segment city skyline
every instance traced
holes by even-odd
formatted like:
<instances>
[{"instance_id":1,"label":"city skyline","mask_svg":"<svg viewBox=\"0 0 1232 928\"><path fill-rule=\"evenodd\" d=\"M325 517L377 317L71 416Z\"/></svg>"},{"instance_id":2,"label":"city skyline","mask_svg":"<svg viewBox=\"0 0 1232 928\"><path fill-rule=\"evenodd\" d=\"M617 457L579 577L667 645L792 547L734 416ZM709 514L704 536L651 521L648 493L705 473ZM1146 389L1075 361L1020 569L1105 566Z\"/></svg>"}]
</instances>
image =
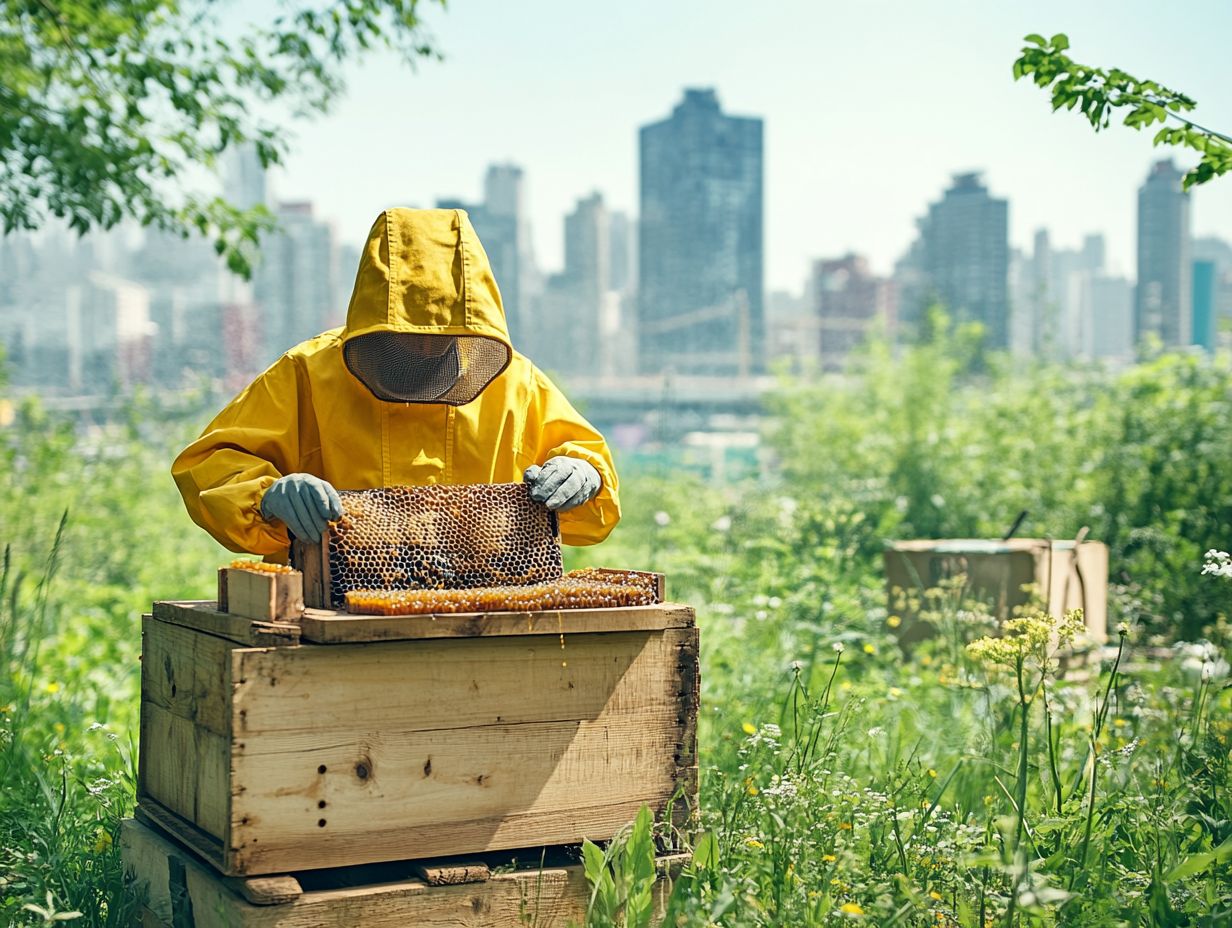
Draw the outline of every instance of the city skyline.
<instances>
[{"instance_id":1,"label":"city skyline","mask_svg":"<svg viewBox=\"0 0 1232 928\"><path fill-rule=\"evenodd\" d=\"M1150 145L1150 135L1116 126L1098 136L1073 113L1052 114L1045 93L1010 76L1010 66L1027 31L1067 31L1079 61L1119 66L1178 88L1199 99L1198 119L1228 132L1232 110L1215 69L1201 66L1221 54L1218 37L1232 28L1232 6L1195 2L1206 26L1181 43L1161 43L1152 6L1140 0L1118 5L1114 21L1103 4L1079 9L1049 0L1018 11L963 1L941 12L877 0L849 10L785 2L750 17L687 2L660 9L634 0L616 16L551 1L517 8L475 0L427 16L447 60L409 71L376 54L352 69L350 93L329 118L300 128L287 171L275 181L280 199L317 198L320 214L337 220L342 241L361 240L373 215L389 205L430 206L439 196L476 200L486 164L511 161L525 168L535 254L545 269L563 266L561 219L580 197L598 189L612 210L633 213L637 202L636 128L666 114L686 87L714 87L728 112L757 115L766 125L766 288L799 290L816 255L867 254L874 273L887 274L915 236L915 220L954 174L980 169L993 193L1010 201L1010 243L1029 248L1036 228L1049 227L1057 247L1077 247L1090 232L1104 231L1112 273L1134 274L1136 189L1152 162L1166 153ZM1194 192L1194 235L1232 239L1232 184L1214 183ZM371 161L339 182L357 140L376 139L406 150L405 158ZM435 112L456 114L431 130L432 145L416 144L413 134ZM400 86L404 103L390 120L387 87Z\"/></svg>"}]
</instances>

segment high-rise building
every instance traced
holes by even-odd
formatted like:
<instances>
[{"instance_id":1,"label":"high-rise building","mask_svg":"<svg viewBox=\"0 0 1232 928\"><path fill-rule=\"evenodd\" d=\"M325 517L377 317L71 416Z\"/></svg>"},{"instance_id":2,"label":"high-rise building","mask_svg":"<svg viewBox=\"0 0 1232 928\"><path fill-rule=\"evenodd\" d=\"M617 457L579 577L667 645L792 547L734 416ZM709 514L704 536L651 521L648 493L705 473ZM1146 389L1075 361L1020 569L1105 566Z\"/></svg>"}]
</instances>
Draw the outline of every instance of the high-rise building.
<instances>
[{"instance_id":1,"label":"high-rise building","mask_svg":"<svg viewBox=\"0 0 1232 928\"><path fill-rule=\"evenodd\" d=\"M332 226L314 218L312 204L307 202L280 203L276 211L278 230L265 238L254 277L254 296L260 312L263 364L267 364L298 343L343 322L347 308L337 304L336 257Z\"/></svg>"},{"instance_id":2,"label":"high-rise building","mask_svg":"<svg viewBox=\"0 0 1232 928\"><path fill-rule=\"evenodd\" d=\"M1192 317L1190 239L1190 197L1182 188L1182 175L1171 159L1157 161L1138 192L1137 251L1137 286L1135 308L1136 340L1154 334L1165 346L1188 346L1192 340Z\"/></svg>"},{"instance_id":3,"label":"high-rise building","mask_svg":"<svg viewBox=\"0 0 1232 928\"><path fill-rule=\"evenodd\" d=\"M1122 277L1098 275L1090 279L1090 321L1084 355L1094 358L1127 362L1132 360L1134 352L1133 285L1129 280Z\"/></svg>"},{"instance_id":4,"label":"high-rise building","mask_svg":"<svg viewBox=\"0 0 1232 928\"><path fill-rule=\"evenodd\" d=\"M1218 320L1216 299L1217 293L1217 282L1216 265L1214 261L1193 261L1192 266L1192 322L1193 328L1192 343L1212 352L1216 346Z\"/></svg>"},{"instance_id":5,"label":"high-rise building","mask_svg":"<svg viewBox=\"0 0 1232 928\"><path fill-rule=\"evenodd\" d=\"M438 208L465 210L484 247L499 289L511 337L516 347L531 337L525 307L534 290L534 258L525 206L525 174L521 167L511 164L495 164L488 167L484 182L484 200L480 203L471 203L455 198L444 198L437 201Z\"/></svg>"},{"instance_id":6,"label":"high-rise building","mask_svg":"<svg viewBox=\"0 0 1232 928\"><path fill-rule=\"evenodd\" d=\"M888 331L893 323L892 284L872 274L865 257L849 254L841 258L818 260L813 264L813 277L810 289L814 302L814 311L819 324L819 348L822 370L837 371L843 368L849 354L864 341L878 324Z\"/></svg>"},{"instance_id":7,"label":"high-rise building","mask_svg":"<svg viewBox=\"0 0 1232 928\"><path fill-rule=\"evenodd\" d=\"M1226 340L1232 337L1232 244L1215 237L1196 238L1192 243L1192 257L1194 261L1208 261L1214 263L1214 310L1217 340L1221 337Z\"/></svg>"},{"instance_id":8,"label":"high-rise building","mask_svg":"<svg viewBox=\"0 0 1232 928\"><path fill-rule=\"evenodd\" d=\"M1009 344L1008 271L1009 267L1008 222L1007 200L991 197L978 172L954 175L952 185L919 222L919 250L913 259L924 284L912 292L917 304L906 308L908 320L917 320L927 302L940 301L956 320L979 322L985 327L987 344L994 348L1007 348Z\"/></svg>"},{"instance_id":9,"label":"high-rise building","mask_svg":"<svg viewBox=\"0 0 1232 928\"><path fill-rule=\"evenodd\" d=\"M745 375L763 368L763 120L723 114L714 89L689 89L668 118L640 128L640 205L638 255L638 355L641 370L654 373L671 369L684 373Z\"/></svg>"},{"instance_id":10,"label":"high-rise building","mask_svg":"<svg viewBox=\"0 0 1232 928\"><path fill-rule=\"evenodd\" d=\"M578 201L573 211L564 218L565 267L562 272L549 277L540 299L529 350L538 365L550 371L573 375L587 375L599 372L603 299L609 289L610 221L602 196L595 193Z\"/></svg>"},{"instance_id":11,"label":"high-rise building","mask_svg":"<svg viewBox=\"0 0 1232 928\"><path fill-rule=\"evenodd\" d=\"M1015 278L1011 311L1011 345L1017 354L1030 354L1054 358L1072 358L1090 355L1092 340L1092 282L1104 272L1105 245L1103 235L1088 234L1079 249L1054 249L1048 230L1040 229L1034 235L1032 255L1022 255L1022 268Z\"/></svg>"}]
</instances>

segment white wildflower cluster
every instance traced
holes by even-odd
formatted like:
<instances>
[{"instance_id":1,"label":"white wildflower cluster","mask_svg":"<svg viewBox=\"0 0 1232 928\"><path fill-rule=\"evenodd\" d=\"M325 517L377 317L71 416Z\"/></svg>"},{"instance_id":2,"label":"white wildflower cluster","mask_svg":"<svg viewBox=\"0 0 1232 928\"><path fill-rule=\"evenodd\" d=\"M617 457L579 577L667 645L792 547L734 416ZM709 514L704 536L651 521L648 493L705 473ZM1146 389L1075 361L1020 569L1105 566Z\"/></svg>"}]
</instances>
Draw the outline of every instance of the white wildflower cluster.
<instances>
[{"instance_id":1,"label":"white wildflower cluster","mask_svg":"<svg viewBox=\"0 0 1232 928\"><path fill-rule=\"evenodd\" d=\"M787 775L782 776L773 775L770 784L760 791L763 796L787 799L794 799L798 793L797 784Z\"/></svg>"},{"instance_id":2,"label":"white wildflower cluster","mask_svg":"<svg viewBox=\"0 0 1232 928\"><path fill-rule=\"evenodd\" d=\"M1192 679L1203 681L1219 680L1228 677L1230 668L1228 661L1224 658L1219 649L1209 641L1202 640L1197 642L1178 642L1174 647L1174 651L1180 659L1182 672Z\"/></svg>"},{"instance_id":3,"label":"white wildflower cluster","mask_svg":"<svg viewBox=\"0 0 1232 928\"><path fill-rule=\"evenodd\" d=\"M1213 549L1206 551L1202 574L1223 577L1232 579L1232 556L1228 552Z\"/></svg>"}]
</instances>

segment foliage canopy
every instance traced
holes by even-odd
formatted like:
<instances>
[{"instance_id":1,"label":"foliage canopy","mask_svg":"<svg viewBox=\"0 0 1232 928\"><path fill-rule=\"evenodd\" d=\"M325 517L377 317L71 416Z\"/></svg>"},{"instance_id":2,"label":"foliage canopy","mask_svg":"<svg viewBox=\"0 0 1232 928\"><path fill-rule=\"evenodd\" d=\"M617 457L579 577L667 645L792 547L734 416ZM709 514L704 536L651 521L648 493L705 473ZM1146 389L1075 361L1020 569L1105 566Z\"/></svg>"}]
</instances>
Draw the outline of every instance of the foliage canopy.
<instances>
[{"instance_id":1,"label":"foliage canopy","mask_svg":"<svg viewBox=\"0 0 1232 928\"><path fill-rule=\"evenodd\" d=\"M234 272L250 273L245 243L254 241L271 220L261 207L243 209L219 197L185 192L201 168L214 169L222 153L249 142L265 167L279 162L286 151L285 127L269 120L267 104L278 103L299 117L325 112L345 87L340 69L346 61L370 50L389 49L410 62L436 53L420 22L420 0L337 0L325 3L287 3L274 13L265 4L235 5L222 16L223 3L205 0L0 0L0 221L5 232L37 228L54 216L79 232L111 228L125 218L183 235L195 232L210 236Z\"/></svg>"},{"instance_id":2,"label":"foliage canopy","mask_svg":"<svg viewBox=\"0 0 1232 928\"><path fill-rule=\"evenodd\" d=\"M1201 160L1183 179L1184 190L1232 171L1232 137L1199 125L1187 116L1198 105L1194 99L1151 80L1139 79L1118 68L1107 69L1080 64L1068 56L1069 40L1065 34L1057 34L1048 39L1038 34L1029 34L1013 69L1015 80L1029 76L1038 87L1050 89L1053 110L1077 108L1097 132L1110 127L1113 109L1127 109L1122 124L1138 130L1160 123L1153 144L1187 147L1201 155ZM1169 118L1180 125L1168 125Z\"/></svg>"}]
</instances>

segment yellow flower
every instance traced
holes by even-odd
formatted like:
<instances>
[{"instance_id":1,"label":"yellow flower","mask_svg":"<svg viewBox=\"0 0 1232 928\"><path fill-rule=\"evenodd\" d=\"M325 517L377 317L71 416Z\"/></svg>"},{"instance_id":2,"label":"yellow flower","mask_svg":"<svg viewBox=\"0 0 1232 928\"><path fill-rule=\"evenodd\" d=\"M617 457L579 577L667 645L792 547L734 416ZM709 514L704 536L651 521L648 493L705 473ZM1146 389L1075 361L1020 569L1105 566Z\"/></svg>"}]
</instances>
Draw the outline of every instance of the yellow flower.
<instances>
[{"instance_id":1,"label":"yellow flower","mask_svg":"<svg viewBox=\"0 0 1232 928\"><path fill-rule=\"evenodd\" d=\"M929 895L933 900L938 901L942 900L942 896L939 892L935 891L930 891Z\"/></svg>"},{"instance_id":2,"label":"yellow flower","mask_svg":"<svg viewBox=\"0 0 1232 928\"><path fill-rule=\"evenodd\" d=\"M755 785L750 782L746 786L746 791L749 796L755 796L759 794L759 789Z\"/></svg>"},{"instance_id":3,"label":"yellow flower","mask_svg":"<svg viewBox=\"0 0 1232 928\"><path fill-rule=\"evenodd\" d=\"M763 849L765 845L761 841L751 837L745 839L745 843L748 847L758 849Z\"/></svg>"},{"instance_id":4,"label":"yellow flower","mask_svg":"<svg viewBox=\"0 0 1232 928\"><path fill-rule=\"evenodd\" d=\"M44 691L49 694L55 694L59 692L61 688L60 683L53 681L45 684Z\"/></svg>"},{"instance_id":5,"label":"yellow flower","mask_svg":"<svg viewBox=\"0 0 1232 928\"><path fill-rule=\"evenodd\" d=\"M756 733L756 727L749 722L745 722L742 727L744 732L749 735L752 735Z\"/></svg>"},{"instance_id":6,"label":"yellow flower","mask_svg":"<svg viewBox=\"0 0 1232 928\"><path fill-rule=\"evenodd\" d=\"M876 649L874 645L870 642L866 642L863 646L864 653L872 655L876 653Z\"/></svg>"},{"instance_id":7,"label":"yellow flower","mask_svg":"<svg viewBox=\"0 0 1232 928\"><path fill-rule=\"evenodd\" d=\"M848 831L852 830L853 825L849 822L841 822L839 826L840 830Z\"/></svg>"},{"instance_id":8,"label":"yellow flower","mask_svg":"<svg viewBox=\"0 0 1232 928\"><path fill-rule=\"evenodd\" d=\"M858 903L850 902L848 903L844 903L840 908L840 912L850 915L863 916L865 913L862 907Z\"/></svg>"},{"instance_id":9,"label":"yellow flower","mask_svg":"<svg viewBox=\"0 0 1232 928\"><path fill-rule=\"evenodd\" d=\"M930 767L927 771L928 776L931 778L937 778L938 774L936 770Z\"/></svg>"},{"instance_id":10,"label":"yellow flower","mask_svg":"<svg viewBox=\"0 0 1232 928\"><path fill-rule=\"evenodd\" d=\"M835 855L831 854L824 854L822 857L823 861L828 862L835 862L837 859Z\"/></svg>"},{"instance_id":11,"label":"yellow flower","mask_svg":"<svg viewBox=\"0 0 1232 928\"><path fill-rule=\"evenodd\" d=\"M56 734L61 736L65 734L66 729L64 724L58 721L53 724L53 729Z\"/></svg>"},{"instance_id":12,"label":"yellow flower","mask_svg":"<svg viewBox=\"0 0 1232 928\"><path fill-rule=\"evenodd\" d=\"M897 628L900 626L902 621L900 617L896 615L892 615L887 618L887 625L891 628Z\"/></svg>"},{"instance_id":13,"label":"yellow flower","mask_svg":"<svg viewBox=\"0 0 1232 928\"><path fill-rule=\"evenodd\" d=\"M901 697L904 695L904 691L897 687L893 686L889 688L888 692L891 697L896 699Z\"/></svg>"}]
</instances>

